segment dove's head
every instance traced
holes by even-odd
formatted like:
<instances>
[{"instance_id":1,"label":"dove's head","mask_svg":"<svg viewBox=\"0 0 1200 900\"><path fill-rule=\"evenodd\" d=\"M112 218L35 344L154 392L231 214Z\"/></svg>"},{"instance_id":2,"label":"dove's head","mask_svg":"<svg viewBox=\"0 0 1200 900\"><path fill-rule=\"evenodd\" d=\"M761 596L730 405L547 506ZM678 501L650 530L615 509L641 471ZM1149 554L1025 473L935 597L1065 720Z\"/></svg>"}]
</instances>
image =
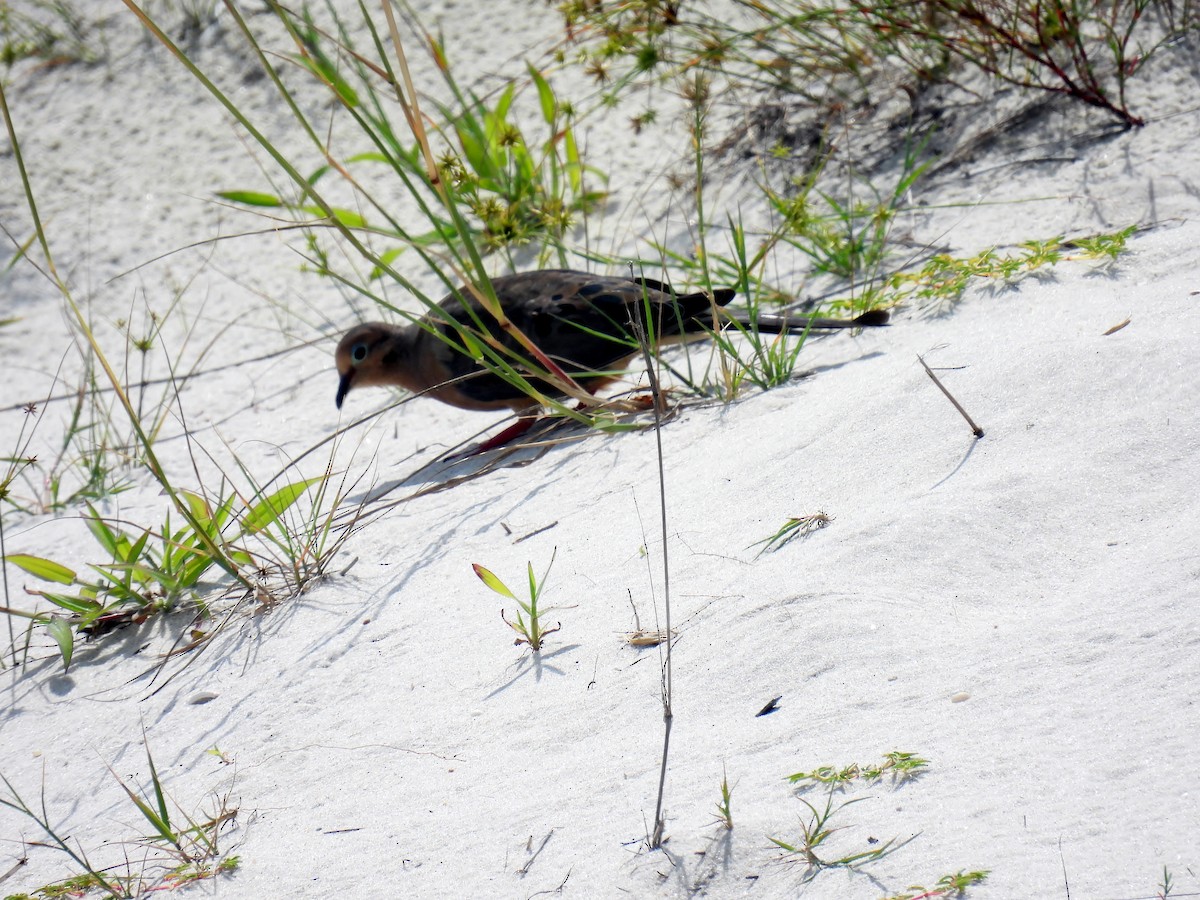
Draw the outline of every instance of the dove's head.
<instances>
[{"instance_id":1,"label":"dove's head","mask_svg":"<svg viewBox=\"0 0 1200 900\"><path fill-rule=\"evenodd\" d=\"M336 367L339 375L336 404L339 409L351 388L397 383L396 378L389 375L389 352L399 331L393 326L382 323L368 323L354 327L342 337L335 352Z\"/></svg>"}]
</instances>

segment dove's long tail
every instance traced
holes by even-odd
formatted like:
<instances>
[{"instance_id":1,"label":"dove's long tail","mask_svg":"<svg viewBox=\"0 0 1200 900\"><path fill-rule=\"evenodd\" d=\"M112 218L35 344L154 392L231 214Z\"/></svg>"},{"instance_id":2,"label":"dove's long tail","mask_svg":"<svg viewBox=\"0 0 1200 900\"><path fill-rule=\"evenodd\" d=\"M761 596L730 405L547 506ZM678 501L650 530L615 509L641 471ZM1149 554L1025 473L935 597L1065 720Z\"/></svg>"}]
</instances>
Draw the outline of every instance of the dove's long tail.
<instances>
[{"instance_id":1,"label":"dove's long tail","mask_svg":"<svg viewBox=\"0 0 1200 900\"><path fill-rule=\"evenodd\" d=\"M889 323L890 313L884 309L870 310L850 319L838 319L797 315L760 315L756 319L743 311L731 311L726 309L723 316L731 322L748 329L756 328L759 332L772 334L787 333L796 334L811 330L829 330L884 326Z\"/></svg>"}]
</instances>

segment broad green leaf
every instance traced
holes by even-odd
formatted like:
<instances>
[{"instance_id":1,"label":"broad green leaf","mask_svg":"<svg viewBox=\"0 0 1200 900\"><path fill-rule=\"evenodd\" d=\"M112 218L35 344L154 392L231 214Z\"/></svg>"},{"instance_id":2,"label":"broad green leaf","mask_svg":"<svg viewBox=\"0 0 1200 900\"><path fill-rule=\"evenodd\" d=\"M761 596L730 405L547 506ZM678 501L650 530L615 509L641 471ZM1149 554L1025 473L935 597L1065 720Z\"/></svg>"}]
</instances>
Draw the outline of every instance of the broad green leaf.
<instances>
[{"instance_id":1,"label":"broad green leaf","mask_svg":"<svg viewBox=\"0 0 1200 900\"><path fill-rule=\"evenodd\" d=\"M58 646L64 665L64 671L68 669L73 655L74 635L70 625L66 620L59 618L51 618L46 624L47 630Z\"/></svg>"},{"instance_id":2,"label":"broad green leaf","mask_svg":"<svg viewBox=\"0 0 1200 900\"><path fill-rule=\"evenodd\" d=\"M463 155L470 168L481 178L491 174L493 167L483 149L482 143L477 136L464 127L460 126L456 129Z\"/></svg>"},{"instance_id":3,"label":"broad green leaf","mask_svg":"<svg viewBox=\"0 0 1200 900\"><path fill-rule=\"evenodd\" d=\"M22 554L12 554L4 557L5 561L9 562L42 580L67 585L74 583L77 575L74 571L58 563L39 557Z\"/></svg>"},{"instance_id":4,"label":"broad green leaf","mask_svg":"<svg viewBox=\"0 0 1200 900\"><path fill-rule=\"evenodd\" d=\"M203 497L196 493L191 491L181 489L177 491L178 495L184 498L191 514L194 519L201 523L206 525L210 522L212 517L208 502Z\"/></svg>"},{"instance_id":5,"label":"broad green leaf","mask_svg":"<svg viewBox=\"0 0 1200 900\"><path fill-rule=\"evenodd\" d=\"M331 211L335 219L349 228L366 228L366 220L360 215L354 211L338 208L332 208ZM301 207L304 211L317 218L327 218L325 211L317 206L308 205Z\"/></svg>"},{"instance_id":6,"label":"broad green leaf","mask_svg":"<svg viewBox=\"0 0 1200 900\"><path fill-rule=\"evenodd\" d=\"M101 609L101 605L94 600L83 596L70 596L41 591L35 591L34 593L42 597L57 606L68 611L81 615Z\"/></svg>"},{"instance_id":7,"label":"broad green leaf","mask_svg":"<svg viewBox=\"0 0 1200 900\"><path fill-rule=\"evenodd\" d=\"M217 196L228 201L245 205L259 207L280 207L284 205L280 199L272 195L263 192L234 190L230 191L217 192Z\"/></svg>"},{"instance_id":8,"label":"broad green leaf","mask_svg":"<svg viewBox=\"0 0 1200 900\"><path fill-rule=\"evenodd\" d=\"M494 114L494 121L498 127L507 121L507 117L515 96L515 82L510 82L508 86L498 99Z\"/></svg>"},{"instance_id":9,"label":"broad green leaf","mask_svg":"<svg viewBox=\"0 0 1200 900\"><path fill-rule=\"evenodd\" d=\"M557 105L556 99L552 89L547 81L533 66L529 65L528 70L538 93L541 109L544 119L548 124L553 125L556 117Z\"/></svg>"},{"instance_id":10,"label":"broad green leaf","mask_svg":"<svg viewBox=\"0 0 1200 900\"><path fill-rule=\"evenodd\" d=\"M215 513L213 521L214 527L210 534L214 538L224 527L230 516L234 506L236 495L231 493L227 499L223 501Z\"/></svg>"},{"instance_id":11,"label":"broad green leaf","mask_svg":"<svg viewBox=\"0 0 1200 900\"><path fill-rule=\"evenodd\" d=\"M142 561L143 554L150 535L150 531L145 531L135 544L131 546L125 559L129 563L136 564Z\"/></svg>"},{"instance_id":12,"label":"broad green leaf","mask_svg":"<svg viewBox=\"0 0 1200 900\"><path fill-rule=\"evenodd\" d=\"M94 506L88 504L89 515L84 517L84 522L95 538L108 555L116 559L123 559L118 550L120 542L120 533L105 523Z\"/></svg>"},{"instance_id":13,"label":"broad green leaf","mask_svg":"<svg viewBox=\"0 0 1200 900\"><path fill-rule=\"evenodd\" d=\"M516 600L515 596L499 578L486 568L478 564L472 564L472 567L476 574L487 587L496 593L510 598Z\"/></svg>"},{"instance_id":14,"label":"broad green leaf","mask_svg":"<svg viewBox=\"0 0 1200 900\"><path fill-rule=\"evenodd\" d=\"M213 559L206 557L200 557L186 564L178 576L177 589L184 589L193 587L196 583L213 564ZM236 554L230 554L230 558L234 558ZM234 560L244 565L240 560Z\"/></svg>"},{"instance_id":15,"label":"broad green leaf","mask_svg":"<svg viewBox=\"0 0 1200 900\"><path fill-rule=\"evenodd\" d=\"M322 475L287 485L259 502L248 513L242 523L242 534L253 534L276 522L281 514L293 505L308 488L321 480Z\"/></svg>"},{"instance_id":16,"label":"broad green leaf","mask_svg":"<svg viewBox=\"0 0 1200 900\"><path fill-rule=\"evenodd\" d=\"M563 134L565 153L568 164L566 168L573 193L578 194L582 188L582 182L580 160L578 149L574 136L573 129L567 128Z\"/></svg>"},{"instance_id":17,"label":"broad green leaf","mask_svg":"<svg viewBox=\"0 0 1200 900\"><path fill-rule=\"evenodd\" d=\"M334 208L333 211L336 220L349 228L367 228L366 220L359 214L350 210L339 208Z\"/></svg>"}]
</instances>

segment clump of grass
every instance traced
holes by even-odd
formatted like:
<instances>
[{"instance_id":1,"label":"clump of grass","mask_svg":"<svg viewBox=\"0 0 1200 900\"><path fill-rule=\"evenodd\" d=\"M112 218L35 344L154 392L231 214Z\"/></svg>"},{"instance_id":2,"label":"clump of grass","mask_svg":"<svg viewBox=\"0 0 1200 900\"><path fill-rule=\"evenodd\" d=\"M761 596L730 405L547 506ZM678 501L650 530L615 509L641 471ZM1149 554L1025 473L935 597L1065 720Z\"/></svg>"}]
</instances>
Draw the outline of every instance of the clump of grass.
<instances>
[{"instance_id":1,"label":"clump of grass","mask_svg":"<svg viewBox=\"0 0 1200 900\"><path fill-rule=\"evenodd\" d=\"M749 546L751 547L764 545L757 555L761 556L765 552L778 550L796 538L804 537L816 531L826 527L833 521L832 517L821 511L814 514L790 518L773 534L766 538Z\"/></svg>"},{"instance_id":2,"label":"clump of grass","mask_svg":"<svg viewBox=\"0 0 1200 900\"><path fill-rule=\"evenodd\" d=\"M204 606L196 590L202 579L222 559L252 573L261 566L244 546L247 539L267 531L321 477L291 483L241 509L233 493L214 506L194 491L177 490L177 495L187 504L190 514L182 526L173 527L169 513L161 529L129 531L108 520L89 504L85 524L108 560L89 566L92 575L82 575L60 562L25 554L10 554L3 560L42 580L68 588L55 590L27 589L63 612L55 613L4 610L45 627L55 641L66 669L71 663L77 634L93 637L172 609L185 598L195 601L203 614Z\"/></svg>"},{"instance_id":3,"label":"clump of grass","mask_svg":"<svg viewBox=\"0 0 1200 900\"><path fill-rule=\"evenodd\" d=\"M128 468L128 454L119 448L112 420L97 402L97 390L92 371L86 371L82 383L69 397L70 407L52 458L45 462L30 449L34 435L45 416L47 405L31 402L23 407L24 418L16 445L8 456L0 458L9 468L0 484L0 503L6 503L18 511L31 515L63 510L81 502L97 502L129 489L133 484Z\"/></svg>"},{"instance_id":4,"label":"clump of grass","mask_svg":"<svg viewBox=\"0 0 1200 900\"><path fill-rule=\"evenodd\" d=\"M790 842L768 836L771 842L788 853L800 858L805 864L805 881L810 880L823 870L833 868L845 868L854 869L880 860L907 844L908 840L900 842L893 838L867 849L859 850L826 852L822 847L837 832L843 830L846 826L834 826L831 821L847 807L867 798L859 798L846 801L834 806L832 789L823 807L812 804L802 798L800 800L808 809L807 815L800 820L801 836Z\"/></svg>"},{"instance_id":5,"label":"clump of grass","mask_svg":"<svg viewBox=\"0 0 1200 900\"><path fill-rule=\"evenodd\" d=\"M854 285L873 283L893 250L891 235L896 219L910 201L911 192L930 166L932 159L924 156L927 139L907 141L899 174L890 189L881 189L869 180L850 176L836 194L820 186L820 177L829 158L824 157L804 175L794 176L786 193L765 184L760 187L780 220L778 237L771 240L793 248L809 259L814 273L830 275Z\"/></svg>"},{"instance_id":6,"label":"clump of grass","mask_svg":"<svg viewBox=\"0 0 1200 900\"><path fill-rule=\"evenodd\" d=\"M308 11L296 15L276 10L297 41L300 52L292 58L319 78L334 94L378 149L348 159L340 168L324 165L311 174L293 199L257 190L224 190L219 197L248 206L286 208L305 219L326 214L313 200L311 189L329 175L355 173L357 185L366 189L381 164L401 172L407 189L423 194L422 208L432 227L417 236L400 227L390 213L369 202L360 213L341 208L334 212L344 225L393 244L379 254L382 261L389 264L411 245L449 245L461 254L469 240L485 251L502 250L534 242L556 245L577 221L605 200L605 173L582 162L575 135L573 106L561 100L546 77L530 65L523 80L509 80L500 91L483 97L459 84L446 47L431 35L426 35L427 47L453 99L437 105L442 123L433 126L434 142L412 129L397 128L391 121L383 93L387 72L356 49L348 28L335 13L336 36L317 26ZM544 136L532 140L516 122L515 107L526 86L532 88L545 129ZM468 214L469 230L427 202L436 196L435 181L448 190L450 198ZM384 278L387 266L374 265L370 277ZM338 278L333 270L317 264L316 270Z\"/></svg>"},{"instance_id":7,"label":"clump of grass","mask_svg":"<svg viewBox=\"0 0 1200 900\"><path fill-rule=\"evenodd\" d=\"M1068 0L1019 0L1002 6L978 0L897 0L799 5L789 0L764 0L735 4L733 10L702 2L591 3L580 0L560 2L571 52L562 49L560 58L573 60L601 85L610 104L633 83L660 84L681 73L701 72L722 79L736 97L747 91L770 92L819 109L845 109L868 100L873 86L888 78L924 83L959 78L964 70L978 70L994 81L1031 91L1053 92L1106 112L1125 125L1141 125L1143 120L1129 109L1125 86L1157 49L1195 25L1195 11L1190 3L1120 0L1099 4ZM1157 13L1157 28L1147 23Z\"/></svg>"},{"instance_id":8,"label":"clump of grass","mask_svg":"<svg viewBox=\"0 0 1200 900\"><path fill-rule=\"evenodd\" d=\"M803 771L787 776L787 780L794 784L804 782L837 786L844 785L856 780L862 780L869 783L878 781L889 774L895 784L917 779L928 770L928 761L912 753L897 751L886 753L881 763L870 765L860 765L855 763L842 767L822 766L810 771Z\"/></svg>"},{"instance_id":9,"label":"clump of grass","mask_svg":"<svg viewBox=\"0 0 1200 900\"><path fill-rule=\"evenodd\" d=\"M882 48L898 57L914 71L928 72L954 60L997 80L1020 88L1059 94L1110 114L1125 126L1141 126L1145 121L1128 107L1126 84L1162 43L1162 37L1149 44L1133 41L1150 3L1145 0L1112 0L1103 4L1066 0L1023 0L1002 6L976 0L892 0L882 3L855 2L852 7L872 29Z\"/></svg>"},{"instance_id":10,"label":"clump of grass","mask_svg":"<svg viewBox=\"0 0 1200 900\"><path fill-rule=\"evenodd\" d=\"M7 778L0 776L6 792L0 796L0 804L31 820L48 838L39 845L64 853L81 872L65 880L40 887L33 892L42 897L78 896L95 889L106 891L110 898L129 898L230 874L237 869L239 859L223 852L221 835L236 819L237 809L228 807L228 797L220 798L216 810L197 818L183 812L168 795L147 743L146 755L150 776L150 788L146 791L133 790L110 766L110 771L126 795L131 805L151 828L152 834L131 842L142 848L147 863L156 865L156 870L136 873L129 869L123 874L116 874L113 867L94 865L76 840L59 834L43 801L40 810L31 807ZM16 894L9 897L24 898L29 894Z\"/></svg>"},{"instance_id":11,"label":"clump of grass","mask_svg":"<svg viewBox=\"0 0 1200 900\"><path fill-rule=\"evenodd\" d=\"M538 607L539 601L554 560L555 552L540 581L536 578L531 562L527 564L529 592L529 601L527 602L517 597L499 577L480 564L472 564L473 571L489 589L502 596L514 600L518 605L515 621L510 621L501 609L501 617L506 624L517 633L516 645L526 644L534 651L539 651L542 647L545 637L561 629L561 623L556 623L554 627L545 628L541 618L550 610Z\"/></svg>"},{"instance_id":12,"label":"clump of grass","mask_svg":"<svg viewBox=\"0 0 1200 900\"><path fill-rule=\"evenodd\" d=\"M986 880L990 870L964 871L942 876L931 889L920 885L909 886L905 891L887 896L884 900L934 900L934 898L961 898L966 896L967 889Z\"/></svg>"},{"instance_id":13,"label":"clump of grass","mask_svg":"<svg viewBox=\"0 0 1200 900\"><path fill-rule=\"evenodd\" d=\"M1164 864L1162 877L1157 894L1157 900L1167 900L1173 889L1173 879L1168 869Z\"/></svg>"},{"instance_id":14,"label":"clump of grass","mask_svg":"<svg viewBox=\"0 0 1200 900\"><path fill-rule=\"evenodd\" d=\"M440 68L457 101L455 106L439 106L448 131L456 136L457 150L447 149L440 159L440 172L454 189L457 198L480 221L482 246L489 249L517 246L536 240L560 241L580 217L596 209L607 195L603 189L590 188L588 178L603 186L608 181L605 173L593 166L583 165L573 129L574 109L561 101L548 80L531 65L526 72L535 90L547 135L540 145L531 145L510 114L517 94L517 83L511 80L491 103L457 85L441 47L435 49Z\"/></svg>"},{"instance_id":15,"label":"clump of grass","mask_svg":"<svg viewBox=\"0 0 1200 900\"><path fill-rule=\"evenodd\" d=\"M875 300L879 305L892 306L915 301L919 305L943 308L958 302L972 282L988 281L1010 285L1042 269L1068 261L1090 261L1111 262L1127 249L1128 240L1138 231L1138 226L1129 226L1115 232L1068 239L1063 236L1021 242L1015 252L999 253L993 247L970 257L954 257L947 254L939 254L931 258L919 270L894 273L875 293Z\"/></svg>"}]
</instances>

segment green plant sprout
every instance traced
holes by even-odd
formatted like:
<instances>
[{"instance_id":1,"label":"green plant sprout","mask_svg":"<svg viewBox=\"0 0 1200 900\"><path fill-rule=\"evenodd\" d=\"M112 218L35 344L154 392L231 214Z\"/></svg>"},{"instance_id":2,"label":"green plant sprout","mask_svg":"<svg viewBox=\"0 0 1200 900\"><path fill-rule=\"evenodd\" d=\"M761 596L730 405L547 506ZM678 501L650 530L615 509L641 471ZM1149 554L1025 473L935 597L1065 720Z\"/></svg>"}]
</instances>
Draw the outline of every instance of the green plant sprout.
<instances>
[{"instance_id":1,"label":"green plant sprout","mask_svg":"<svg viewBox=\"0 0 1200 900\"><path fill-rule=\"evenodd\" d=\"M716 805L715 823L729 831L734 827L731 808L731 801L732 789L728 783L727 774L723 768L723 778L721 784L721 801Z\"/></svg>"},{"instance_id":2,"label":"green plant sprout","mask_svg":"<svg viewBox=\"0 0 1200 900\"><path fill-rule=\"evenodd\" d=\"M942 876L931 889L917 884L910 886L903 892L888 896L883 900L934 900L934 898L963 898L968 887L984 882L989 874L989 870L978 870L976 871L960 871L952 875Z\"/></svg>"},{"instance_id":3,"label":"green plant sprout","mask_svg":"<svg viewBox=\"0 0 1200 900\"><path fill-rule=\"evenodd\" d=\"M1162 880L1159 886L1156 900L1167 900L1171 893L1173 888L1173 879L1167 867L1164 864Z\"/></svg>"},{"instance_id":4,"label":"green plant sprout","mask_svg":"<svg viewBox=\"0 0 1200 900\"><path fill-rule=\"evenodd\" d=\"M171 813L167 794L147 744L146 755L150 773L150 791L135 792L110 766L110 771L130 801L153 830L153 835L133 842L148 851L146 862L159 861L164 857L175 864L157 876L136 873L116 874L110 867L96 867L73 839L57 833L43 801L40 811L29 806L8 779L0 775L5 790L0 796L0 804L28 818L42 830L48 839L39 845L64 853L82 872L62 881L40 887L33 892L41 898L80 896L93 889L105 890L109 898L130 898L163 889L171 889L232 872L239 866L236 856L221 857L220 832L237 817L237 809L227 807L227 798L219 798L217 810L200 821L185 813L181 824ZM8 895L5 900L33 900L29 894Z\"/></svg>"},{"instance_id":5,"label":"green plant sprout","mask_svg":"<svg viewBox=\"0 0 1200 900\"><path fill-rule=\"evenodd\" d=\"M798 856L805 862L806 868L804 878L807 882L822 870L832 868L845 868L852 869L875 862L896 851L914 838L897 843L896 837L865 850L856 851L837 856L821 857L816 851L833 835L847 826L831 826L831 820L845 808L866 798L852 799L833 806L833 788L822 809L801 798L801 802L808 808L809 814L806 819L801 819L801 839L792 843L768 836L771 842L787 852Z\"/></svg>"},{"instance_id":6,"label":"green plant sprout","mask_svg":"<svg viewBox=\"0 0 1200 900\"><path fill-rule=\"evenodd\" d=\"M757 556L761 556L765 552L778 550L796 538L804 537L816 531L826 527L833 521L832 517L821 511L817 513L799 517L790 518L772 535L751 545L747 548L763 545Z\"/></svg>"},{"instance_id":7,"label":"green plant sprout","mask_svg":"<svg viewBox=\"0 0 1200 900\"><path fill-rule=\"evenodd\" d=\"M890 773L894 783L901 783L918 778L928 770L928 761L911 753L895 751L886 754L881 764L862 766L856 763L840 768L832 766L823 766L811 771L795 773L786 777L790 783L810 782L814 784L843 785L852 781L861 779L869 783L878 781Z\"/></svg>"},{"instance_id":8,"label":"green plant sprout","mask_svg":"<svg viewBox=\"0 0 1200 900\"><path fill-rule=\"evenodd\" d=\"M65 617L59 614L3 610L45 626L58 646L65 669L71 664L76 633L95 636L174 608L183 598L195 598L200 579L218 563L211 548L220 547L226 558L245 570L256 569L256 558L237 544L246 538L268 530L318 478L291 483L234 514L236 496L231 494L214 509L204 497L191 491L176 491L190 509L189 524L173 529L169 513L160 532L128 533L105 519L89 504L85 524L110 561L90 566L94 577L83 576L59 562L25 554L9 554L5 561L42 580L74 589L68 592L34 589L28 590L67 613Z\"/></svg>"},{"instance_id":9,"label":"green plant sprout","mask_svg":"<svg viewBox=\"0 0 1200 900\"><path fill-rule=\"evenodd\" d=\"M539 651L546 636L561 629L561 623L557 623L553 628L543 628L541 617L550 610L539 608L538 603L556 554L556 548L550 562L540 581L536 579L531 561L527 565L530 599L528 603L520 599L508 588L506 584L488 569L478 564L471 564L475 573L486 586L494 592L517 602L519 609L516 614L516 621L510 621L501 609L501 619L520 636L515 640L517 645L526 644L534 651ZM527 618L522 617L522 610Z\"/></svg>"}]
</instances>

